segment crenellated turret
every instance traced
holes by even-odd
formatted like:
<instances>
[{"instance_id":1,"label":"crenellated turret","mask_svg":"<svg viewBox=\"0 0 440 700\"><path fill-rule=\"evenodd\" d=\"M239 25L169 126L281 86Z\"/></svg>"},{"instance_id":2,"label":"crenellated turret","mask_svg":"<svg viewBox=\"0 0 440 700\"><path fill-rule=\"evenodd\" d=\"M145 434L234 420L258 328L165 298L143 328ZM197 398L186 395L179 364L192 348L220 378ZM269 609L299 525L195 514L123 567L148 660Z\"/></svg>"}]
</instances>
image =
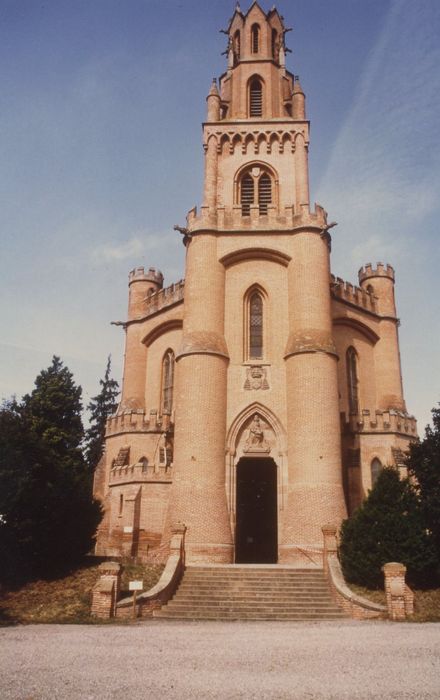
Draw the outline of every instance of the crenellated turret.
<instances>
[{"instance_id":1,"label":"crenellated turret","mask_svg":"<svg viewBox=\"0 0 440 700\"><path fill-rule=\"evenodd\" d=\"M144 304L146 297L162 289L163 283L163 274L151 266L146 272L144 267L137 267L130 271L129 276L129 293L128 316L129 321L142 315L144 308Z\"/></svg>"}]
</instances>

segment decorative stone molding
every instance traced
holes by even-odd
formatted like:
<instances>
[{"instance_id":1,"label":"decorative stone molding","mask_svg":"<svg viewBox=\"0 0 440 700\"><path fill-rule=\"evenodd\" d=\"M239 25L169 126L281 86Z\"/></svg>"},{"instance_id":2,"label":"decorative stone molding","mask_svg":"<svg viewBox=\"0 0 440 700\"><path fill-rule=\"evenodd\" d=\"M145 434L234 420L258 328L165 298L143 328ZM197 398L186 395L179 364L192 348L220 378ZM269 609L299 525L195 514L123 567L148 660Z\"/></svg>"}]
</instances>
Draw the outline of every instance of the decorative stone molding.
<instances>
[{"instance_id":1,"label":"decorative stone molding","mask_svg":"<svg viewBox=\"0 0 440 700\"><path fill-rule=\"evenodd\" d=\"M222 356L229 359L228 351L225 340L220 334L214 332L202 331L193 331L184 335L180 349L176 357L176 361L183 356L193 354L214 354Z\"/></svg>"},{"instance_id":2,"label":"decorative stone molding","mask_svg":"<svg viewBox=\"0 0 440 700\"><path fill-rule=\"evenodd\" d=\"M321 352L337 356L338 357L335 345L331 334L319 329L311 329L298 333L290 333L285 354L285 359L293 355L305 353L317 352Z\"/></svg>"}]
</instances>

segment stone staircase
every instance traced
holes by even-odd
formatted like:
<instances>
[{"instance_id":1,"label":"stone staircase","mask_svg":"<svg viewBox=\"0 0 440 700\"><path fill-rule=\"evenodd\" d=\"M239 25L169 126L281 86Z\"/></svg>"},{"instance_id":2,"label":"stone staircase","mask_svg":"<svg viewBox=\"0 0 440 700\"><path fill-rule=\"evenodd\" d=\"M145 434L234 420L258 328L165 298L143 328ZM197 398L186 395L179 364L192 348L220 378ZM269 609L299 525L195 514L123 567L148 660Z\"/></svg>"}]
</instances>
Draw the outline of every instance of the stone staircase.
<instances>
[{"instance_id":1,"label":"stone staircase","mask_svg":"<svg viewBox=\"0 0 440 700\"><path fill-rule=\"evenodd\" d=\"M331 620L347 617L333 601L323 571L319 569L299 569L274 565L208 565L206 566L188 566L173 598L159 610L154 611L154 617L179 619L260 620Z\"/></svg>"}]
</instances>

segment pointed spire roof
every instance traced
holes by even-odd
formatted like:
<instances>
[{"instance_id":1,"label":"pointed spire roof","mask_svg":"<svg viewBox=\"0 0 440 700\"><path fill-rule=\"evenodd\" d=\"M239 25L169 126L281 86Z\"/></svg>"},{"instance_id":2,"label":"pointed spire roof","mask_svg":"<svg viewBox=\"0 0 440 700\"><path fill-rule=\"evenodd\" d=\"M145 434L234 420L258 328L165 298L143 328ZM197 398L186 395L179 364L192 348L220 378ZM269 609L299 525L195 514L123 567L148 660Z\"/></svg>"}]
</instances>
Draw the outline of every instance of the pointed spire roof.
<instances>
[{"instance_id":1,"label":"pointed spire roof","mask_svg":"<svg viewBox=\"0 0 440 700\"><path fill-rule=\"evenodd\" d=\"M210 90L208 94L208 98L210 96L214 96L218 97L220 96L218 91L216 78L213 78Z\"/></svg>"}]
</instances>

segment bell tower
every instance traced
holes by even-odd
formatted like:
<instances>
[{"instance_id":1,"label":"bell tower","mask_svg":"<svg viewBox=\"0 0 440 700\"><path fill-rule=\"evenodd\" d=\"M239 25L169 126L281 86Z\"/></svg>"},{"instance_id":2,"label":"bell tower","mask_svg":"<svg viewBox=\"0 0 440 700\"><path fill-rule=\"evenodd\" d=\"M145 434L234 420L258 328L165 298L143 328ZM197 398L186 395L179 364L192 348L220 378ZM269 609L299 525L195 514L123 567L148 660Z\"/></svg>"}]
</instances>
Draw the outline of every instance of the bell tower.
<instances>
[{"instance_id":1,"label":"bell tower","mask_svg":"<svg viewBox=\"0 0 440 700\"><path fill-rule=\"evenodd\" d=\"M240 411L246 411L253 398L243 389L242 377L250 361L238 336L246 319L228 328L228 319L246 298L239 281L246 277L251 285L266 286L264 293L273 337L266 330L266 350L254 362L273 378L264 400L285 430L284 472L278 476L278 562L291 562L301 547L321 547L321 527L329 522L339 523L346 513L342 486L340 422L338 402L337 357L332 334L330 287L330 238L326 212L319 205L310 210L308 164L309 126L305 111L305 97L298 79L285 68L287 27L275 7L266 14L255 1L245 14L238 4L227 28L227 72L213 82L207 97L207 119L203 126L205 165L203 206L188 213L185 241L187 249L183 338L177 355L174 471L164 543L171 523L180 520L187 526L187 561L234 562L235 520L233 486L228 493L225 484L225 457L228 429ZM277 297L285 312L277 315Z\"/></svg>"}]
</instances>

